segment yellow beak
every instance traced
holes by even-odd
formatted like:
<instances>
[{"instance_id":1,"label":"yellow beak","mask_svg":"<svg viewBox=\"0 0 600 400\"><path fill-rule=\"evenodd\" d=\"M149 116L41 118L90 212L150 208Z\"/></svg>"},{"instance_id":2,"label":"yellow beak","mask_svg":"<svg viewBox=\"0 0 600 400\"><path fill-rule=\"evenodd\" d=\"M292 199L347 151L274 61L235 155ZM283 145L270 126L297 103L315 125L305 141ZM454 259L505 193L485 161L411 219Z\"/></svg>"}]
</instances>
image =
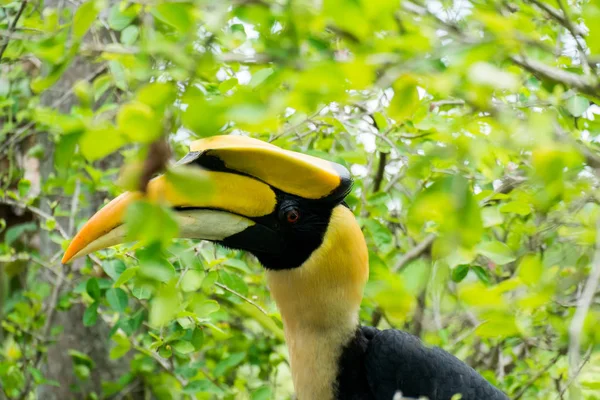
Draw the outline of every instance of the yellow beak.
<instances>
[{"instance_id":1,"label":"yellow beak","mask_svg":"<svg viewBox=\"0 0 600 400\"><path fill-rule=\"evenodd\" d=\"M351 184L348 171L340 165L306 155L285 150L258 140L240 136L217 136L191 143L191 151L179 164L190 164L206 179L211 187L210 193L194 197L177 187L164 176L157 177L149 182L145 196L139 192L126 192L114 199L91 218L74 238L65 252L62 262L66 263L74 259L123 242L126 238L126 230L123 221L128 205L139 199L164 202L175 208L180 237L203 239L222 242L234 237L237 242L243 238L236 235L246 232L243 240L253 242L245 246L250 250L255 249L277 251L278 241L277 233L266 227L257 226L257 220L277 211L277 192L283 192L309 199L338 199L347 194ZM247 234L251 228L253 235Z\"/></svg>"}]
</instances>

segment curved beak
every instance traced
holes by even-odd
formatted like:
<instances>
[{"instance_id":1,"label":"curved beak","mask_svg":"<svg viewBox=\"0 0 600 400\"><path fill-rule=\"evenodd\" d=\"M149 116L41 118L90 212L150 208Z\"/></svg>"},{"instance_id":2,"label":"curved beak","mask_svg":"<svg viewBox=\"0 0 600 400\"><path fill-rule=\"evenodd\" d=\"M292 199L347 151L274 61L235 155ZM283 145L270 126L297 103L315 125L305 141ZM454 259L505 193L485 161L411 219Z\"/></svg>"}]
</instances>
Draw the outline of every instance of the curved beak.
<instances>
[{"instance_id":1,"label":"curved beak","mask_svg":"<svg viewBox=\"0 0 600 400\"><path fill-rule=\"evenodd\" d=\"M175 209L176 218L179 225L179 237L210 240L212 241L237 243L242 232L245 240L244 247L248 250L264 250L269 246L278 246L279 239L273 231L256 223L253 219L269 215L275 210L277 202L276 195L270 186L254 178L233 173L212 171L195 167L189 167L198 169L194 172L207 180L209 190L199 196L196 190L187 192L169 180L168 175L159 176L149 182L146 195L139 192L126 192L114 199L91 218L74 238L68 247L62 260L63 265L74 259L123 242L127 240L127 230L123 220L128 206L137 200L144 199L166 203ZM254 235L248 234L248 229L261 235L260 240L250 240Z\"/></svg>"},{"instance_id":2,"label":"curved beak","mask_svg":"<svg viewBox=\"0 0 600 400\"><path fill-rule=\"evenodd\" d=\"M196 188L174 183L168 174L149 181L146 194L135 192L124 193L109 203L89 220L69 245L62 260L65 264L73 259L127 240L126 228L123 222L127 207L136 200L143 198L168 204L175 209L180 237L202 239L220 242L232 248L270 254L276 254L282 251L282 240L273 223L277 200L276 191L307 199L327 201L335 203L340 202L350 191L352 180L347 169L340 165L308 155L282 149L274 145L244 136L226 135L202 139L191 143L190 152L173 168L181 168L180 164L191 164L189 168L211 187L210 192L198 194Z\"/></svg>"}]
</instances>

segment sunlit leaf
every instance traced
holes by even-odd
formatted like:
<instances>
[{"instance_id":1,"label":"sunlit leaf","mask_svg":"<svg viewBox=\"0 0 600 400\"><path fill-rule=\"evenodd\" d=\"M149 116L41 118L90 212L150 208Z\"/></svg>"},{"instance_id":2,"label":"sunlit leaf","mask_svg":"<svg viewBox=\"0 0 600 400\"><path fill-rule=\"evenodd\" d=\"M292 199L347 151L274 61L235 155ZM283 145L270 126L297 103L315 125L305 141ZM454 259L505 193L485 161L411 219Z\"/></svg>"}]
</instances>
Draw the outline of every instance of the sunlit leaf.
<instances>
[{"instance_id":1,"label":"sunlit leaf","mask_svg":"<svg viewBox=\"0 0 600 400\"><path fill-rule=\"evenodd\" d=\"M505 244L501 242L497 241L489 241L487 242L483 242L477 245L477 251L482 255L488 258L497 264L502 265L506 264L515 260L516 258L512 250Z\"/></svg>"}]
</instances>

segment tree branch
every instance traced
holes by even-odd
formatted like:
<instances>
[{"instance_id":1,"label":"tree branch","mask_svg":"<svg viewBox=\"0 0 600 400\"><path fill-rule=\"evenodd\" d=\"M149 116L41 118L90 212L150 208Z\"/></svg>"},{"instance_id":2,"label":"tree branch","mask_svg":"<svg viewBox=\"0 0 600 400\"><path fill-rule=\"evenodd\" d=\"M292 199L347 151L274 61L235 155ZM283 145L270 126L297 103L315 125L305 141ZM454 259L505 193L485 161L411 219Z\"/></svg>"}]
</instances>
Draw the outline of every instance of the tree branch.
<instances>
[{"instance_id":1,"label":"tree branch","mask_svg":"<svg viewBox=\"0 0 600 400\"><path fill-rule=\"evenodd\" d=\"M575 23L574 25L568 15L567 9L565 5L562 0L557 0L557 2L562 11L566 25L564 25L571 34L576 43L578 49L580 54L580 59L583 70L586 75L589 75L591 70L596 68L594 65L590 63L583 46L577 36L584 36L578 32Z\"/></svg>"},{"instance_id":2,"label":"tree branch","mask_svg":"<svg viewBox=\"0 0 600 400\"><path fill-rule=\"evenodd\" d=\"M4 204L20 208L24 208L37 215L45 220L55 220L56 222L56 226L55 228L60 234L64 239L69 239L69 235L66 231L55 219L53 216L46 213L40 209L36 207L7 199L3 198L0 198L0 204Z\"/></svg>"},{"instance_id":3,"label":"tree branch","mask_svg":"<svg viewBox=\"0 0 600 400\"><path fill-rule=\"evenodd\" d=\"M379 191L380 190L384 175L387 160L387 156L388 154L389 153L379 152L379 161L377 170L373 182L373 192L375 193Z\"/></svg>"},{"instance_id":4,"label":"tree branch","mask_svg":"<svg viewBox=\"0 0 600 400\"><path fill-rule=\"evenodd\" d=\"M409 262L417 258L430 248L433 242L437 238L436 234L431 233L421 242L414 247L403 255L397 263L392 268L392 272L398 272L402 270Z\"/></svg>"},{"instance_id":5,"label":"tree branch","mask_svg":"<svg viewBox=\"0 0 600 400\"><path fill-rule=\"evenodd\" d=\"M600 84L597 79L596 79L591 76L583 76L549 66L539 61L530 59L523 56L511 56L510 59L516 64L524 69L541 78L549 80L558 83L563 83L569 87L577 90L582 93L589 95L596 98L600 98Z\"/></svg>"},{"instance_id":6,"label":"tree branch","mask_svg":"<svg viewBox=\"0 0 600 400\"><path fill-rule=\"evenodd\" d=\"M0 61L2 58L4 53L7 48L10 41L11 34L15 31L16 27L16 26L24 11L27 5L27 0L24 0L21 4L21 6L18 11L10 26L9 25L8 33L7 37L2 46L0 49Z\"/></svg>"},{"instance_id":7,"label":"tree branch","mask_svg":"<svg viewBox=\"0 0 600 400\"><path fill-rule=\"evenodd\" d=\"M534 5L542 10L548 14L548 16L556 21L561 25L566 28L570 30L569 26L570 22L565 13L562 13L558 10L549 5L543 1L537 0L525 0ZM585 34L579 26L573 26L573 30L572 34L582 36Z\"/></svg>"}]
</instances>

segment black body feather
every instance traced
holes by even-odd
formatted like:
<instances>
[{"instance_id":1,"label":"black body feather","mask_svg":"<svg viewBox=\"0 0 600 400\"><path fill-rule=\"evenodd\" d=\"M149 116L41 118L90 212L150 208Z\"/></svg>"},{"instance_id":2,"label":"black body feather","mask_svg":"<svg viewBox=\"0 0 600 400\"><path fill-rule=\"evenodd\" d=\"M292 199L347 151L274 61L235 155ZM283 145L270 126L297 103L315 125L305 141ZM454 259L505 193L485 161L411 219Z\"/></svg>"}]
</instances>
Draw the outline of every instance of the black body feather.
<instances>
[{"instance_id":1,"label":"black body feather","mask_svg":"<svg viewBox=\"0 0 600 400\"><path fill-rule=\"evenodd\" d=\"M488 382L472 368L452 355L437 347L427 347L416 337L405 332L397 330L379 330L369 327L360 327L353 338L345 347L339 361L339 371L336 386L336 400L392 400L396 392L401 392L404 397L417 399L423 397L433 400L451 400L454 395L461 394L461 400L508 400L507 396Z\"/></svg>"}]
</instances>

